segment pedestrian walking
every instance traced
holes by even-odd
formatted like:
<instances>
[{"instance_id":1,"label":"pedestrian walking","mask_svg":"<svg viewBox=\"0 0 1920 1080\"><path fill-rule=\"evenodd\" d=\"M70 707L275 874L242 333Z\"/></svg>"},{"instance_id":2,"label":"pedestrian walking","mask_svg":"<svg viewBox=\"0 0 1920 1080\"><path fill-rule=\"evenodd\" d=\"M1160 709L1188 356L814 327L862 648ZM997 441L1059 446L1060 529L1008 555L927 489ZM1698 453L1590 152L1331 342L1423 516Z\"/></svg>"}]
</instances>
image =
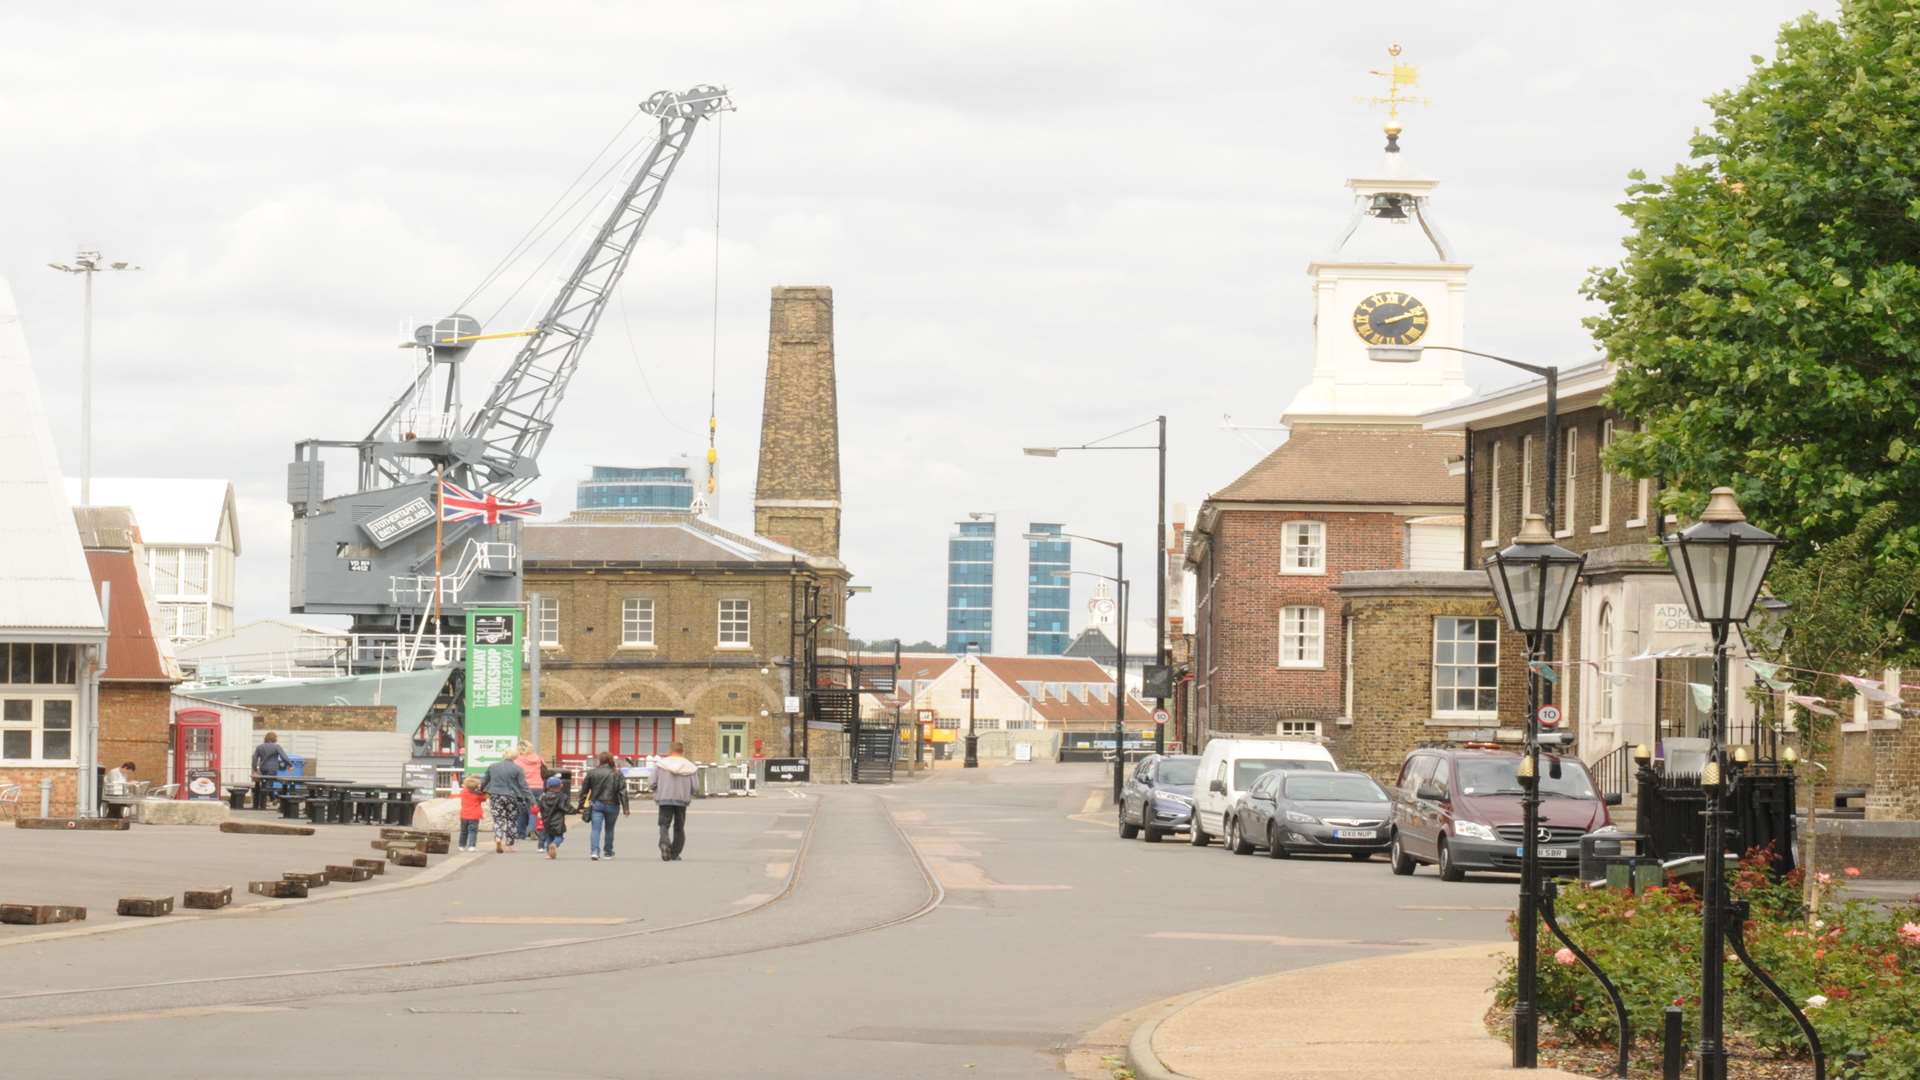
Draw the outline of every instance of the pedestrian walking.
<instances>
[{"instance_id":1,"label":"pedestrian walking","mask_svg":"<svg viewBox=\"0 0 1920 1080\"><path fill-rule=\"evenodd\" d=\"M663 861L679 861L685 845L687 809L693 795L696 766L684 756L684 743L673 742L668 756L656 762L652 770L652 786L658 810L659 847Z\"/></svg>"},{"instance_id":2,"label":"pedestrian walking","mask_svg":"<svg viewBox=\"0 0 1920 1080\"><path fill-rule=\"evenodd\" d=\"M565 776L556 774L548 778L545 789L538 801L538 807L543 847L549 859L556 859L560 848L564 842L567 829L566 816L574 809L570 806Z\"/></svg>"},{"instance_id":3,"label":"pedestrian walking","mask_svg":"<svg viewBox=\"0 0 1920 1080\"><path fill-rule=\"evenodd\" d=\"M496 853L503 853L512 847L518 836L521 823L530 812L532 793L527 784L525 772L513 758L505 758L490 765L482 779L482 791L488 798L488 809L492 824Z\"/></svg>"},{"instance_id":4,"label":"pedestrian walking","mask_svg":"<svg viewBox=\"0 0 1920 1080\"><path fill-rule=\"evenodd\" d=\"M531 744L523 740L516 745L514 760L523 771L525 783L530 796L518 827L518 837L523 839L533 834L532 811L534 798L543 790L545 778L545 762Z\"/></svg>"},{"instance_id":5,"label":"pedestrian walking","mask_svg":"<svg viewBox=\"0 0 1920 1080\"><path fill-rule=\"evenodd\" d=\"M465 779L461 792L459 850L471 852L477 850L478 829L486 800L481 791L482 783L480 776L470 776Z\"/></svg>"},{"instance_id":6,"label":"pedestrian walking","mask_svg":"<svg viewBox=\"0 0 1920 1080\"><path fill-rule=\"evenodd\" d=\"M620 816L630 816L631 809L624 776L617 766L611 753L603 752L598 755L598 763L583 779L581 799L582 811L590 820L589 851L591 860L614 858L615 824Z\"/></svg>"}]
</instances>

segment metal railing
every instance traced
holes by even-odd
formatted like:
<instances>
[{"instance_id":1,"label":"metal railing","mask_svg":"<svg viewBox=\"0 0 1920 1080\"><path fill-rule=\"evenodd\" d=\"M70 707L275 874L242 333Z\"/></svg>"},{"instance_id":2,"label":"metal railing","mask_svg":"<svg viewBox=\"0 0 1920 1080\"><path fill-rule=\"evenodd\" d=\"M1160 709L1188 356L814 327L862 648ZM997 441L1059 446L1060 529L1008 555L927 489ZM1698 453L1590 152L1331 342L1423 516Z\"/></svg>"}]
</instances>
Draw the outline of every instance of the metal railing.
<instances>
[{"instance_id":1,"label":"metal railing","mask_svg":"<svg viewBox=\"0 0 1920 1080\"><path fill-rule=\"evenodd\" d=\"M428 634L418 638L410 633L349 634L349 659L355 669L376 668L383 670L411 670L421 659L434 666L464 662L464 636L448 634Z\"/></svg>"},{"instance_id":2,"label":"metal railing","mask_svg":"<svg viewBox=\"0 0 1920 1080\"><path fill-rule=\"evenodd\" d=\"M1636 763L1633 757L1633 745L1622 744L1586 765L1603 797L1616 794L1626 798L1631 795Z\"/></svg>"},{"instance_id":3,"label":"metal railing","mask_svg":"<svg viewBox=\"0 0 1920 1080\"><path fill-rule=\"evenodd\" d=\"M475 574L483 572L510 573L517 558L517 544L499 541L481 541L469 539L454 573L439 575L394 575L390 581L390 594L394 604L426 606L433 603L437 586L441 604L459 604L462 590Z\"/></svg>"}]
</instances>

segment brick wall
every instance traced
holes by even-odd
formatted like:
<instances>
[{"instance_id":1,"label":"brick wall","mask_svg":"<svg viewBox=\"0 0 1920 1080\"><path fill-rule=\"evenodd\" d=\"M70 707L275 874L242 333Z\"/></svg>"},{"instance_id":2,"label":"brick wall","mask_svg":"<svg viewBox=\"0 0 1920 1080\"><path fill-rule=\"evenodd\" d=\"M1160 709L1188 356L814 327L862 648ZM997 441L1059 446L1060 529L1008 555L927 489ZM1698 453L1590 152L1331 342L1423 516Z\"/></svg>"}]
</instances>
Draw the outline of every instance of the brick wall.
<instances>
[{"instance_id":1,"label":"brick wall","mask_svg":"<svg viewBox=\"0 0 1920 1080\"><path fill-rule=\"evenodd\" d=\"M55 817L70 817L76 815L78 769L70 767L24 766L20 767L0 767L0 785L17 784L21 787L18 809L19 816L26 817L38 816L40 804L40 783L43 778L51 778L53 782L49 814Z\"/></svg>"},{"instance_id":2,"label":"brick wall","mask_svg":"<svg viewBox=\"0 0 1920 1080\"><path fill-rule=\"evenodd\" d=\"M1920 712L1898 720L1898 727L1885 726L1891 722L1883 721L1870 735L1873 759L1872 785L1867 802L1867 817L1875 821L1920 819ZM1906 707L1920 706L1920 689L1903 688L1900 692Z\"/></svg>"},{"instance_id":3,"label":"brick wall","mask_svg":"<svg viewBox=\"0 0 1920 1080\"><path fill-rule=\"evenodd\" d=\"M811 554L838 557L840 550L840 512L837 505L797 506L779 503L814 502L837 503L840 493L832 290L824 287L780 287L772 292L760 452L755 491L755 532Z\"/></svg>"},{"instance_id":4,"label":"brick wall","mask_svg":"<svg viewBox=\"0 0 1920 1080\"><path fill-rule=\"evenodd\" d=\"M259 731L352 731L393 732L396 728L396 708L391 706L271 705L247 705L255 713L254 730Z\"/></svg>"},{"instance_id":5,"label":"brick wall","mask_svg":"<svg viewBox=\"0 0 1920 1080\"><path fill-rule=\"evenodd\" d=\"M171 782L165 774L171 737L171 690L167 684L102 682L100 696L100 764L110 769L130 760L136 764L135 778L152 780L155 784Z\"/></svg>"},{"instance_id":6,"label":"brick wall","mask_svg":"<svg viewBox=\"0 0 1920 1080\"><path fill-rule=\"evenodd\" d=\"M1317 719L1326 727L1341 714L1344 705L1343 636L1340 599L1332 589L1342 573L1353 570L1395 569L1404 566L1405 524L1393 513L1245 511L1226 510L1219 514L1201 578L1206 606L1196 620L1199 694L1209 707L1209 729L1215 733L1272 734L1279 719ZM1324 612L1322 664L1314 668L1284 668L1279 665L1281 609L1290 606L1318 607ZM1326 547L1325 572L1316 574L1282 573L1283 525L1297 521L1323 522Z\"/></svg>"},{"instance_id":7,"label":"brick wall","mask_svg":"<svg viewBox=\"0 0 1920 1080\"><path fill-rule=\"evenodd\" d=\"M1435 722L1433 692L1434 619L1441 616L1499 618L1492 596L1409 592L1399 595L1355 595L1346 605L1353 632L1353 724L1328 728L1329 748L1342 768L1366 771L1387 785L1394 782L1405 754L1422 743L1443 740L1460 731L1475 728L1515 727L1523 723L1526 697L1524 658L1502 631L1497 718L1485 720Z\"/></svg>"}]
</instances>

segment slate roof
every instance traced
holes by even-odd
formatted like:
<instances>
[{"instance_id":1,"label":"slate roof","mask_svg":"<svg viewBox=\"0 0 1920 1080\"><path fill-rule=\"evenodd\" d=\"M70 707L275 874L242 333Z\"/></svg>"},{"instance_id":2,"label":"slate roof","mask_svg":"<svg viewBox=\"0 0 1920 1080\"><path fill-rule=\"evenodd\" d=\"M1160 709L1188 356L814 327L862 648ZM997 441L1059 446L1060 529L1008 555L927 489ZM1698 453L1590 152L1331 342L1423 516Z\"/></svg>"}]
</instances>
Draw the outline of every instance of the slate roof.
<instances>
[{"instance_id":1,"label":"slate roof","mask_svg":"<svg viewBox=\"0 0 1920 1080\"><path fill-rule=\"evenodd\" d=\"M132 508L140 528L140 540L147 545L216 545L222 523L227 516L235 513L233 484L226 479L94 477L91 482L89 495L93 506ZM77 478L66 479L67 498L78 505L81 487ZM232 548L236 556L242 552L236 515L231 531Z\"/></svg>"},{"instance_id":2,"label":"slate roof","mask_svg":"<svg viewBox=\"0 0 1920 1080\"><path fill-rule=\"evenodd\" d=\"M106 630L64 487L45 407L39 393L22 325L9 283L0 278L0 464L0 589L0 639L27 640L57 636L99 641Z\"/></svg>"},{"instance_id":3,"label":"slate roof","mask_svg":"<svg viewBox=\"0 0 1920 1080\"><path fill-rule=\"evenodd\" d=\"M1113 723L1114 706L1111 694L1114 678L1105 668L1089 659L1070 657L1011 657L982 655L979 663L1010 687L1021 693L1050 724L1080 727ZM1129 691L1125 722L1130 729L1152 725L1152 710ZM1086 688L1080 695L1073 688Z\"/></svg>"},{"instance_id":4,"label":"slate roof","mask_svg":"<svg viewBox=\"0 0 1920 1080\"><path fill-rule=\"evenodd\" d=\"M1448 459L1461 455L1465 442L1459 433L1427 431L1413 427L1374 428L1337 425L1300 425L1292 430L1289 440L1229 485L1211 495L1208 501L1438 505L1464 502L1464 478L1448 475Z\"/></svg>"},{"instance_id":5,"label":"slate roof","mask_svg":"<svg viewBox=\"0 0 1920 1080\"><path fill-rule=\"evenodd\" d=\"M813 563L818 561L797 550L766 538L732 532L710 521L682 513L636 513L598 514L587 510L554 524L529 524L522 529L522 558L528 564L606 562L682 565L725 563L766 564Z\"/></svg>"}]
</instances>

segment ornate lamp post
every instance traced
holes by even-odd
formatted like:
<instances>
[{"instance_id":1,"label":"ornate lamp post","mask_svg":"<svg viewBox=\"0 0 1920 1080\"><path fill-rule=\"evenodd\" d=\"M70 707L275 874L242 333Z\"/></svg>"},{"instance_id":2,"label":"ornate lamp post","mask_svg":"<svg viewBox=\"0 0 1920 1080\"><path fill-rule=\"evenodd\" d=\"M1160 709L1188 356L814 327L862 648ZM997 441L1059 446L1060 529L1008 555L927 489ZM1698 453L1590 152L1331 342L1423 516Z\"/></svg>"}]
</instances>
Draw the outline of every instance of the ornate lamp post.
<instances>
[{"instance_id":1,"label":"ornate lamp post","mask_svg":"<svg viewBox=\"0 0 1920 1080\"><path fill-rule=\"evenodd\" d=\"M1724 862L1727 792L1733 773L1726 744L1726 642L1732 625L1747 622L1781 539L1748 523L1730 488L1716 487L1697 524L1663 539L1671 566L1692 618L1710 627L1713 647L1713 680L1708 752L1700 780L1705 793L1701 1025L1696 1055L1697 1080L1726 1080L1727 1058L1724 1042L1724 959L1729 911Z\"/></svg>"},{"instance_id":2,"label":"ornate lamp post","mask_svg":"<svg viewBox=\"0 0 1920 1080\"><path fill-rule=\"evenodd\" d=\"M1507 626L1524 637L1529 665L1525 747L1518 771L1523 790L1524 829L1519 909L1518 989L1513 1018L1513 1067L1537 1068L1538 1027L1537 994L1537 925L1540 899L1539 850L1539 712L1543 686L1532 664L1541 657L1543 642L1562 625L1585 558L1554 543L1542 515L1528 514L1512 544L1486 559L1484 565Z\"/></svg>"}]
</instances>

